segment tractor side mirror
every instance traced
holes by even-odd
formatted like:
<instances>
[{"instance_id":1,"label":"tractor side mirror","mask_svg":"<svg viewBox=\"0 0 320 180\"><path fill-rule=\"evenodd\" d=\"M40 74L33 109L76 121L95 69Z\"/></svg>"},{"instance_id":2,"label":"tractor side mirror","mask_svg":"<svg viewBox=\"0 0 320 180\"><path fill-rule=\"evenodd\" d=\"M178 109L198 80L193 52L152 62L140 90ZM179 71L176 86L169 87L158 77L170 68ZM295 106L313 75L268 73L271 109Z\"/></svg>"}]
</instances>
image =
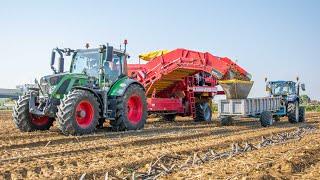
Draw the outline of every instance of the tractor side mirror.
<instances>
[{"instance_id":1,"label":"tractor side mirror","mask_svg":"<svg viewBox=\"0 0 320 180\"><path fill-rule=\"evenodd\" d=\"M113 47L112 46L108 46L107 49L107 56L106 60L110 62L113 60Z\"/></svg>"},{"instance_id":2,"label":"tractor side mirror","mask_svg":"<svg viewBox=\"0 0 320 180\"><path fill-rule=\"evenodd\" d=\"M301 85L301 88L304 92L305 90L305 84L303 82Z\"/></svg>"}]
</instances>

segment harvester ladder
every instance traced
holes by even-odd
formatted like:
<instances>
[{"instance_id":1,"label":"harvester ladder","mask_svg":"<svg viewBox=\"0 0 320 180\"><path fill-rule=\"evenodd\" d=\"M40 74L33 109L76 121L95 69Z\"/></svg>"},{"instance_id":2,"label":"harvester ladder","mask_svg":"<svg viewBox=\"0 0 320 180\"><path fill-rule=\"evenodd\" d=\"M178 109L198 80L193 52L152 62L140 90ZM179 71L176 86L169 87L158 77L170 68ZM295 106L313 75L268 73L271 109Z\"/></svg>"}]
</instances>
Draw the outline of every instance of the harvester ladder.
<instances>
[{"instance_id":1,"label":"harvester ladder","mask_svg":"<svg viewBox=\"0 0 320 180\"><path fill-rule=\"evenodd\" d=\"M192 76L188 76L187 79L188 88L187 88L188 90L187 97L190 104L189 105L190 111L193 118L195 118L196 115L195 100L193 88L194 77Z\"/></svg>"}]
</instances>

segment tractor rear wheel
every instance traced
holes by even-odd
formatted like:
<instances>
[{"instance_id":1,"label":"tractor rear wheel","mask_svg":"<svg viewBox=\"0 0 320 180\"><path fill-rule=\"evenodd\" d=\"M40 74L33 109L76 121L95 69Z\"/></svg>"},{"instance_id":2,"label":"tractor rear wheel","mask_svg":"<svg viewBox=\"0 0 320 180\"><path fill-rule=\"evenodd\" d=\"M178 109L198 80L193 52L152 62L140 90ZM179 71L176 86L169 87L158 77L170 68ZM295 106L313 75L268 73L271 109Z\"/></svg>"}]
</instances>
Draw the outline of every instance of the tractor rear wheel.
<instances>
[{"instance_id":1,"label":"tractor rear wheel","mask_svg":"<svg viewBox=\"0 0 320 180\"><path fill-rule=\"evenodd\" d=\"M115 120L111 121L110 122L111 126L114 131L137 130L143 128L147 118L147 105L145 93L143 89L137 84L131 84L127 89L123 96L117 98L116 112L116 116Z\"/></svg>"},{"instance_id":2,"label":"tractor rear wheel","mask_svg":"<svg viewBox=\"0 0 320 180\"><path fill-rule=\"evenodd\" d=\"M196 109L196 116L194 120L194 121L199 122L203 121L210 122L212 117L212 111L210 106L208 102L205 102L201 103L196 103L195 107Z\"/></svg>"},{"instance_id":3,"label":"tractor rear wheel","mask_svg":"<svg viewBox=\"0 0 320 180\"><path fill-rule=\"evenodd\" d=\"M303 107L299 107L299 122L305 122L305 108Z\"/></svg>"},{"instance_id":4,"label":"tractor rear wheel","mask_svg":"<svg viewBox=\"0 0 320 180\"><path fill-rule=\"evenodd\" d=\"M296 103L288 103L287 111L288 121L291 123L298 123L299 121L299 107L298 102L294 102Z\"/></svg>"},{"instance_id":5,"label":"tractor rear wheel","mask_svg":"<svg viewBox=\"0 0 320 180\"><path fill-rule=\"evenodd\" d=\"M37 130L48 130L53 124L54 118L52 118L45 116L38 116L30 113L29 110L30 93L28 93L20 97L13 109L13 120L17 128L21 131L25 132L29 132Z\"/></svg>"},{"instance_id":6,"label":"tractor rear wheel","mask_svg":"<svg viewBox=\"0 0 320 180\"><path fill-rule=\"evenodd\" d=\"M161 115L161 120L169 122L171 122L175 121L176 114L164 114L166 115Z\"/></svg>"},{"instance_id":7,"label":"tractor rear wheel","mask_svg":"<svg viewBox=\"0 0 320 180\"><path fill-rule=\"evenodd\" d=\"M58 119L59 127L63 134L67 135L71 134L72 135L77 135L88 134L94 132L99 122L99 116L100 110L98 101L96 97L92 93L85 90L80 90L76 89L68 93L61 102L58 107L58 111L57 115Z\"/></svg>"}]
</instances>

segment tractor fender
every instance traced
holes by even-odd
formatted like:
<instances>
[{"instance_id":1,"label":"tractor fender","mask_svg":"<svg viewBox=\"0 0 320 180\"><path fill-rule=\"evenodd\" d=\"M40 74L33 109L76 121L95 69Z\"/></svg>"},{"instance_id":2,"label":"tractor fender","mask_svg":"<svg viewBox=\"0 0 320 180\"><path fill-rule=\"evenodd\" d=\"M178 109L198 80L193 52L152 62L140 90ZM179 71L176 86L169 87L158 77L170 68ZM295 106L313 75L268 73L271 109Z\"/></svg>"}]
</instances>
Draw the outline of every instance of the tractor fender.
<instances>
[{"instance_id":1,"label":"tractor fender","mask_svg":"<svg viewBox=\"0 0 320 180\"><path fill-rule=\"evenodd\" d=\"M75 86L70 90L78 89L82 90L86 90L94 94L94 96L99 100L97 101L101 104L99 105L103 105L104 104L102 98L101 97L97 92L90 88L79 86Z\"/></svg>"},{"instance_id":2,"label":"tractor fender","mask_svg":"<svg viewBox=\"0 0 320 180\"><path fill-rule=\"evenodd\" d=\"M287 102L289 103L293 103L297 101L299 102L299 97L296 95L289 95L287 98Z\"/></svg>"},{"instance_id":3,"label":"tractor fender","mask_svg":"<svg viewBox=\"0 0 320 180\"><path fill-rule=\"evenodd\" d=\"M127 77L123 77L125 78L120 79L112 85L108 93L109 96L123 96L123 95L126 91L129 86L133 84L138 84L145 92L145 89L142 84L135 80Z\"/></svg>"}]
</instances>

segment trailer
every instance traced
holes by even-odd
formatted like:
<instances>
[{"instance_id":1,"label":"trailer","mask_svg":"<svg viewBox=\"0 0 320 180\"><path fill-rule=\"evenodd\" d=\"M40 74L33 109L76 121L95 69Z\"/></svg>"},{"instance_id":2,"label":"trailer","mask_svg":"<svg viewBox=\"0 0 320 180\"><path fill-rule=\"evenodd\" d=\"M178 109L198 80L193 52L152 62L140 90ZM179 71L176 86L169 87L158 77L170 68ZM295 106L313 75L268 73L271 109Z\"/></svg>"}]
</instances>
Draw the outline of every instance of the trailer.
<instances>
[{"instance_id":1,"label":"trailer","mask_svg":"<svg viewBox=\"0 0 320 180\"><path fill-rule=\"evenodd\" d=\"M236 99L230 99L220 100L218 104L218 111L220 116L239 116L254 117L259 115L263 112L265 111L276 112L280 109L280 102L281 98L279 97L262 97L260 98Z\"/></svg>"},{"instance_id":2,"label":"trailer","mask_svg":"<svg viewBox=\"0 0 320 180\"><path fill-rule=\"evenodd\" d=\"M222 125L227 125L231 124L233 117L237 116L244 117L259 117L262 126L266 127L272 125L274 121L279 121L281 117L288 117L288 121L291 123L305 122L305 112L304 108L300 106L299 94L300 88L303 90L305 89L305 85L300 83L297 77L297 83L290 81L275 81L267 82L266 88L269 92L269 96L261 98L247 98L248 95L253 84L253 82L246 81L232 80L220 81L219 83L225 91L226 99L218 101L218 112L220 121Z\"/></svg>"},{"instance_id":3,"label":"trailer","mask_svg":"<svg viewBox=\"0 0 320 180\"><path fill-rule=\"evenodd\" d=\"M269 126L273 124L273 120L272 117L280 110L281 106L281 98L279 97L263 97L259 98L236 99L229 99L219 100L218 103L218 114L220 121L222 125L228 125L232 122L232 118L235 117L259 117L262 126Z\"/></svg>"}]
</instances>

